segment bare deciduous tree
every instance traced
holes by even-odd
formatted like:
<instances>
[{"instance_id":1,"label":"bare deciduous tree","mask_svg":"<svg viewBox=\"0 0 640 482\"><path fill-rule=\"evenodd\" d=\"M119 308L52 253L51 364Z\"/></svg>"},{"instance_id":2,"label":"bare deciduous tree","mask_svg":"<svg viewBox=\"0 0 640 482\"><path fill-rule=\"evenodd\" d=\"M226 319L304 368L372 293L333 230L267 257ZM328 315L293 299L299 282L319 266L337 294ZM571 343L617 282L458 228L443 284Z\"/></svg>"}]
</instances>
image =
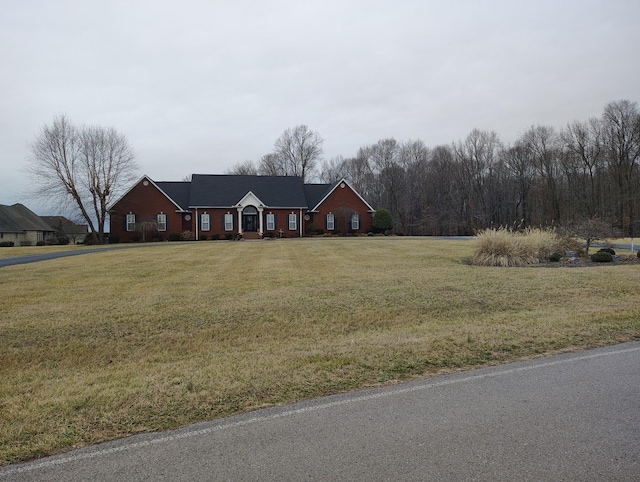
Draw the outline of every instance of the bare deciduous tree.
<instances>
[{"instance_id":1,"label":"bare deciduous tree","mask_svg":"<svg viewBox=\"0 0 640 482\"><path fill-rule=\"evenodd\" d=\"M340 156L338 156L328 161L323 161L319 178L322 183L331 183L336 182L349 176L349 161Z\"/></svg>"},{"instance_id":2,"label":"bare deciduous tree","mask_svg":"<svg viewBox=\"0 0 640 482\"><path fill-rule=\"evenodd\" d=\"M227 174L238 175L258 175L258 169L254 163L250 160L246 160L246 161L238 163L231 167L227 172Z\"/></svg>"},{"instance_id":3,"label":"bare deciduous tree","mask_svg":"<svg viewBox=\"0 0 640 482\"><path fill-rule=\"evenodd\" d=\"M286 129L282 135L276 140L274 145L275 153L285 170L285 175L290 175L302 177L303 182L308 181L313 177L316 164L320 159L323 153L322 145L324 141L318 133L309 129L306 125L299 125L294 128Z\"/></svg>"},{"instance_id":4,"label":"bare deciduous tree","mask_svg":"<svg viewBox=\"0 0 640 482\"><path fill-rule=\"evenodd\" d=\"M602 125L599 119L593 118L586 122L573 121L562 131L561 136L564 146L565 152L562 158L562 163L565 170L567 181L571 196L576 202L572 210L576 215L590 219L602 213L602 203L601 174L604 157L604 146L602 140Z\"/></svg>"},{"instance_id":5,"label":"bare deciduous tree","mask_svg":"<svg viewBox=\"0 0 640 482\"><path fill-rule=\"evenodd\" d=\"M616 226L635 236L636 214L640 197L637 193L637 187L640 182L639 164L640 160L640 114L637 103L626 100L609 103L605 108L603 115L603 137L605 145L609 170L614 180L616 204Z\"/></svg>"},{"instance_id":6,"label":"bare deciduous tree","mask_svg":"<svg viewBox=\"0 0 640 482\"><path fill-rule=\"evenodd\" d=\"M276 153L270 153L263 156L260 160L258 166L258 174L265 176L281 176L288 175L285 164L282 160Z\"/></svg>"},{"instance_id":7,"label":"bare deciduous tree","mask_svg":"<svg viewBox=\"0 0 640 482\"><path fill-rule=\"evenodd\" d=\"M83 219L88 223L94 242L101 242L104 234L108 206L133 178L138 167L134 159L134 154L125 137L112 128L92 127L75 127L65 115L55 118L51 125L45 125L30 146L30 156L27 172L34 183L30 195L60 208L71 206L78 210Z\"/></svg>"}]
</instances>

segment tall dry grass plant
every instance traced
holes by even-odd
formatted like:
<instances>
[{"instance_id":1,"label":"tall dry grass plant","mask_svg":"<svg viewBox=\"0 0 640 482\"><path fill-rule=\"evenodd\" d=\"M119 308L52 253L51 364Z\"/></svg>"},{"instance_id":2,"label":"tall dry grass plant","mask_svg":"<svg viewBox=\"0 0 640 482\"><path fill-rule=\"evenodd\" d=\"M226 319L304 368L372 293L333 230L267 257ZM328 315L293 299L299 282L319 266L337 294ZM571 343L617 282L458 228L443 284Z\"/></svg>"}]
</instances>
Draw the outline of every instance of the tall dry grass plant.
<instances>
[{"instance_id":1,"label":"tall dry grass plant","mask_svg":"<svg viewBox=\"0 0 640 482\"><path fill-rule=\"evenodd\" d=\"M515 267L527 266L548 258L550 254L562 248L562 242L553 229L528 228L523 231L515 231L505 227L494 229L487 229L478 233L476 237L477 241L473 259L474 264L484 266Z\"/></svg>"}]
</instances>

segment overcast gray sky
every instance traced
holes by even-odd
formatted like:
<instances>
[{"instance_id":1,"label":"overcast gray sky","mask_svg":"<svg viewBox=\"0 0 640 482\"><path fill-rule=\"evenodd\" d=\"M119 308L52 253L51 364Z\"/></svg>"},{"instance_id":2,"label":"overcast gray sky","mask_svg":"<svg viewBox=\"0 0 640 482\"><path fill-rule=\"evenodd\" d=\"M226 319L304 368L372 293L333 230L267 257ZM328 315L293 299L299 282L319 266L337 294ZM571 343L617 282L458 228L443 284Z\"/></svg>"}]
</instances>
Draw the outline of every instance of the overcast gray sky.
<instances>
[{"instance_id":1,"label":"overcast gray sky","mask_svg":"<svg viewBox=\"0 0 640 482\"><path fill-rule=\"evenodd\" d=\"M38 212L38 206L23 197L29 181L23 170L30 143L43 125L51 122L57 114L66 114L74 123L114 127L127 137L145 174L158 181L179 180L191 173L222 173L238 162L258 159L272 150L275 139L287 128L304 123L324 137L325 158L355 155L359 147L393 136L398 140L421 139L430 147L463 139L473 128L495 130L504 142L513 142L528 126L541 124L561 128L569 122L600 115L607 102L624 99L640 102L640 1L636 0L476 0L324 0L318 1L268 0L182 1L0 0L0 123L0 205L22 202Z\"/></svg>"}]
</instances>

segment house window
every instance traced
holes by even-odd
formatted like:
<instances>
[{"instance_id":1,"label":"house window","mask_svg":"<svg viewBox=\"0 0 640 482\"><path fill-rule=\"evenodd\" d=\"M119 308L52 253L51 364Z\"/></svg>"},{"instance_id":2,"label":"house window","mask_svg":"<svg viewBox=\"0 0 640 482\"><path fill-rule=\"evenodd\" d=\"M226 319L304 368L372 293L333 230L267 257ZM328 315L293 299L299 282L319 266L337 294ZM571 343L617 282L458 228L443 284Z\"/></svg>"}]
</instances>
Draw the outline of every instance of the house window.
<instances>
[{"instance_id":1,"label":"house window","mask_svg":"<svg viewBox=\"0 0 640 482\"><path fill-rule=\"evenodd\" d=\"M288 224L289 230L297 230L297 215L294 213L292 213L288 215Z\"/></svg>"},{"instance_id":2,"label":"house window","mask_svg":"<svg viewBox=\"0 0 640 482\"><path fill-rule=\"evenodd\" d=\"M127 214L126 217L126 230L129 231L135 231L136 229L136 218L135 214Z\"/></svg>"},{"instance_id":3,"label":"house window","mask_svg":"<svg viewBox=\"0 0 640 482\"><path fill-rule=\"evenodd\" d=\"M275 230L275 215L272 213L268 213L266 216L266 229L269 230Z\"/></svg>"},{"instance_id":4,"label":"house window","mask_svg":"<svg viewBox=\"0 0 640 482\"><path fill-rule=\"evenodd\" d=\"M202 214L201 215L201 230L205 231L209 231L210 229L210 215L206 213Z\"/></svg>"},{"instance_id":5,"label":"house window","mask_svg":"<svg viewBox=\"0 0 640 482\"><path fill-rule=\"evenodd\" d=\"M356 214L353 214L351 218L351 230L358 230L360 227L360 221L359 216L356 212Z\"/></svg>"},{"instance_id":6,"label":"house window","mask_svg":"<svg viewBox=\"0 0 640 482\"><path fill-rule=\"evenodd\" d=\"M167 219L166 214L161 213L157 215L157 227L158 231L166 231L167 229Z\"/></svg>"},{"instance_id":7,"label":"house window","mask_svg":"<svg viewBox=\"0 0 640 482\"><path fill-rule=\"evenodd\" d=\"M329 230L334 230L335 228L335 218L334 214L330 213L326 215L326 229Z\"/></svg>"},{"instance_id":8,"label":"house window","mask_svg":"<svg viewBox=\"0 0 640 482\"><path fill-rule=\"evenodd\" d=\"M224 215L224 229L227 231L232 231L233 229L233 215L229 213L228 213Z\"/></svg>"}]
</instances>

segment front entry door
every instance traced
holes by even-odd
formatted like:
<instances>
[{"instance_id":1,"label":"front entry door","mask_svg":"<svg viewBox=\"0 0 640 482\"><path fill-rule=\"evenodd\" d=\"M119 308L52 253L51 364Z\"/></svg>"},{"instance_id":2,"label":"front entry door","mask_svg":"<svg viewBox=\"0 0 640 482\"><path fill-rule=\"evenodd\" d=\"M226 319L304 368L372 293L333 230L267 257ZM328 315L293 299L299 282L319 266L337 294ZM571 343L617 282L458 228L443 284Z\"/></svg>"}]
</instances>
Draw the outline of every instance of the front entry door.
<instances>
[{"instance_id":1,"label":"front entry door","mask_svg":"<svg viewBox=\"0 0 640 482\"><path fill-rule=\"evenodd\" d=\"M244 215L243 218L243 230L247 232L256 232L257 230L257 215Z\"/></svg>"}]
</instances>

